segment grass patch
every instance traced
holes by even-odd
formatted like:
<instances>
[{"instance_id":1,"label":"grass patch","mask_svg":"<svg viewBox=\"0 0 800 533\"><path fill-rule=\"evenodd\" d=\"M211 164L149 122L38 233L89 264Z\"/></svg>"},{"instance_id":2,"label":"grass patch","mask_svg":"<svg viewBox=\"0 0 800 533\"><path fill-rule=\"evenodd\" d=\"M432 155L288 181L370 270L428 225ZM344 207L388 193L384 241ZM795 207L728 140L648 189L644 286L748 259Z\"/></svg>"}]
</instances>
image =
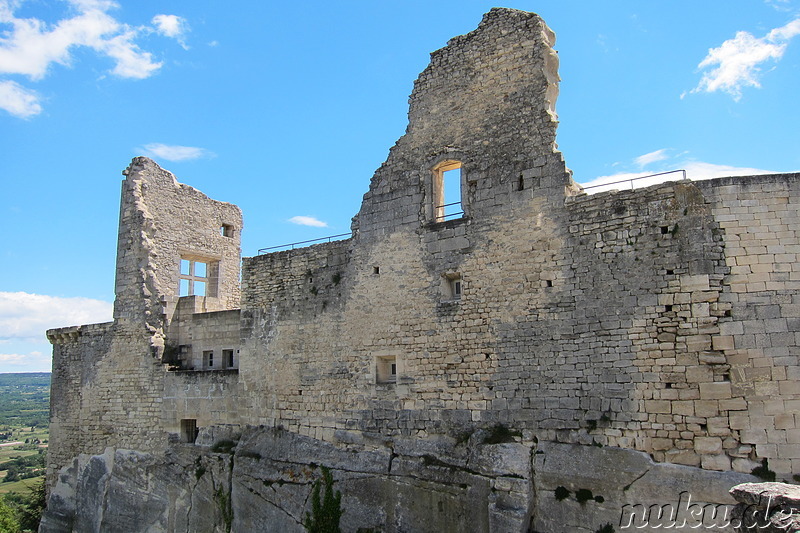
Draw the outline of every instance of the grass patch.
<instances>
[{"instance_id":1,"label":"grass patch","mask_svg":"<svg viewBox=\"0 0 800 533\"><path fill-rule=\"evenodd\" d=\"M4 483L0 484L0 494L6 494L11 492L26 493L35 488L37 484L42 482L45 476L39 476L41 477L29 478L13 482Z\"/></svg>"},{"instance_id":2,"label":"grass patch","mask_svg":"<svg viewBox=\"0 0 800 533\"><path fill-rule=\"evenodd\" d=\"M763 457L761 466L754 468L751 472L751 474L769 482L774 482L776 479L776 473L768 468L768 459Z\"/></svg>"}]
</instances>

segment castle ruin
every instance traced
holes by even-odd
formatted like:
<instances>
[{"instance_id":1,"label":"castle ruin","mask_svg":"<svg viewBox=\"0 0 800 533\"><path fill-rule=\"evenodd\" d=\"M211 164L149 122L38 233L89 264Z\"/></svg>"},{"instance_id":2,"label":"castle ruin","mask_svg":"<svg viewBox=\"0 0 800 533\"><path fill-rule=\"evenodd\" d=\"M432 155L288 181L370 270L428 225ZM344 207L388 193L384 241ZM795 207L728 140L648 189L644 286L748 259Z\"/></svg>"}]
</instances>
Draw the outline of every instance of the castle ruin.
<instances>
[{"instance_id":1,"label":"castle ruin","mask_svg":"<svg viewBox=\"0 0 800 533\"><path fill-rule=\"evenodd\" d=\"M535 13L493 8L475 30L434 53L411 93L408 127L374 175L347 239L240 259L241 212L236 206L209 199L145 157L132 160L123 180L113 322L48 330L54 353L48 478L51 496L42 531L96 531L124 523L138 531L299 531L318 464L330 467L342 493L346 531L594 531L607 522L618 523L623 506L675 502L687 491L700 503L729 504L728 489L765 465L784 480L800 471L800 225L800 173L670 182L642 189L586 195L574 182L556 146L558 75L553 33Z\"/></svg>"}]
</instances>

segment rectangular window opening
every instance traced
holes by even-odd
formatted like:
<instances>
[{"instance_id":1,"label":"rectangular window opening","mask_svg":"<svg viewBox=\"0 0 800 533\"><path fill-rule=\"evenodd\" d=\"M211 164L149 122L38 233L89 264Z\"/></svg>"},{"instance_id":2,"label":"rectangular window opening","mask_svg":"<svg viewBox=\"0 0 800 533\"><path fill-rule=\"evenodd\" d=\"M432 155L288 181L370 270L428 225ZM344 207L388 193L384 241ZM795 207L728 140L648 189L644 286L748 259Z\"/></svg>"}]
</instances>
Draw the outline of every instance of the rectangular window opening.
<instances>
[{"instance_id":1,"label":"rectangular window opening","mask_svg":"<svg viewBox=\"0 0 800 533\"><path fill-rule=\"evenodd\" d=\"M460 273L448 273L443 276L442 294L445 300L459 300L462 298L463 290L463 282Z\"/></svg>"},{"instance_id":2,"label":"rectangular window opening","mask_svg":"<svg viewBox=\"0 0 800 533\"><path fill-rule=\"evenodd\" d=\"M453 160L447 160L437 165L433 170L432 197L433 222L439 222L460 217L464 215L462 200L462 167L461 162Z\"/></svg>"},{"instance_id":3,"label":"rectangular window opening","mask_svg":"<svg viewBox=\"0 0 800 533\"><path fill-rule=\"evenodd\" d=\"M376 359L376 384L392 384L397 382L398 372L396 358L395 356L378 356Z\"/></svg>"},{"instance_id":4,"label":"rectangular window opening","mask_svg":"<svg viewBox=\"0 0 800 533\"><path fill-rule=\"evenodd\" d=\"M212 351L204 351L203 353L203 357L206 369L212 369L214 366L214 352Z\"/></svg>"},{"instance_id":5,"label":"rectangular window opening","mask_svg":"<svg viewBox=\"0 0 800 533\"><path fill-rule=\"evenodd\" d=\"M196 419L183 419L180 421L181 429L181 435L183 442L190 443L195 443L199 432Z\"/></svg>"},{"instance_id":6,"label":"rectangular window opening","mask_svg":"<svg viewBox=\"0 0 800 533\"><path fill-rule=\"evenodd\" d=\"M223 363L226 368L235 368L234 359L234 350L230 349L231 350L222 350L222 357Z\"/></svg>"},{"instance_id":7,"label":"rectangular window opening","mask_svg":"<svg viewBox=\"0 0 800 533\"><path fill-rule=\"evenodd\" d=\"M219 273L219 262L183 257L180 261L178 296L182 297L187 296L211 296L216 297L216 285Z\"/></svg>"},{"instance_id":8,"label":"rectangular window opening","mask_svg":"<svg viewBox=\"0 0 800 533\"><path fill-rule=\"evenodd\" d=\"M234 236L234 231L235 231L233 226L228 224L222 224L220 228L220 234L224 237L233 238Z\"/></svg>"}]
</instances>

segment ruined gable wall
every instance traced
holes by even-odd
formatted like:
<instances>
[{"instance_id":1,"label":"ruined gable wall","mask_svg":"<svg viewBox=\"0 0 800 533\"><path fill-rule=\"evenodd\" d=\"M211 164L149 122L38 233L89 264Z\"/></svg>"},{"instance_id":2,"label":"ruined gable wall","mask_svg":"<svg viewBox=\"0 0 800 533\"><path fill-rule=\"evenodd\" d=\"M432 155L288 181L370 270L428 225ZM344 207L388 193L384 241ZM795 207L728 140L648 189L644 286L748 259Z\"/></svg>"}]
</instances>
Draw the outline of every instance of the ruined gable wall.
<instances>
[{"instance_id":1,"label":"ruined gable wall","mask_svg":"<svg viewBox=\"0 0 800 533\"><path fill-rule=\"evenodd\" d=\"M171 342L166 327L177 304L179 263L182 253L197 258L215 258L219 260L218 297L202 297L203 308L230 309L238 306L239 292L238 280L239 246L242 221L239 207L212 200L195 189L178 183L172 175L147 158L135 158L125 173L122 189L117 263L116 294L113 323L50 331L48 335L54 346L54 376L51 399L55 429L51 441L53 452L49 466L51 475L78 453L101 453L106 446L118 446L147 451L163 449L167 442L166 429L175 426L163 423L166 368L162 361L165 346ZM223 223L235 230L230 237L219 234ZM178 411L174 401L166 403L166 412L172 416ZM235 330L230 336L238 342L238 320L234 317ZM228 406L236 401L230 398L221 405ZM193 391L187 388L187 396L192 397ZM223 394L232 393L230 386ZM222 406L213 410L218 414Z\"/></svg>"},{"instance_id":2,"label":"ruined gable wall","mask_svg":"<svg viewBox=\"0 0 800 533\"><path fill-rule=\"evenodd\" d=\"M429 208L432 202L431 170L436 164L448 159L461 161L463 178L462 195L466 216L484 217L488 213L495 214L499 205L508 207L530 197L512 194L521 177L528 189L540 187L539 196L548 192L563 197L563 188L572 184L555 143L556 118L554 108L558 91L557 56L553 48L555 35L536 14L497 7L485 15L478 28L468 34L451 39L447 46L431 54L431 62L416 81L409 102L409 125L406 132L392 148L386 161L375 173L353 226L363 238L380 238L388 232L404 229L413 230L431 221Z\"/></svg>"},{"instance_id":3,"label":"ruined gable wall","mask_svg":"<svg viewBox=\"0 0 800 533\"><path fill-rule=\"evenodd\" d=\"M117 263L115 318L146 316L148 327L160 331L165 306L169 317L174 308L179 286L179 267L181 256L214 259L220 262L217 302L209 303L210 310L237 309L239 302L239 285L240 237L242 226L241 210L235 205L213 200L194 188L177 182L174 176L148 158L140 157L134 159L124 174ZM234 235L227 237L220 234L222 224L230 225Z\"/></svg>"}]
</instances>

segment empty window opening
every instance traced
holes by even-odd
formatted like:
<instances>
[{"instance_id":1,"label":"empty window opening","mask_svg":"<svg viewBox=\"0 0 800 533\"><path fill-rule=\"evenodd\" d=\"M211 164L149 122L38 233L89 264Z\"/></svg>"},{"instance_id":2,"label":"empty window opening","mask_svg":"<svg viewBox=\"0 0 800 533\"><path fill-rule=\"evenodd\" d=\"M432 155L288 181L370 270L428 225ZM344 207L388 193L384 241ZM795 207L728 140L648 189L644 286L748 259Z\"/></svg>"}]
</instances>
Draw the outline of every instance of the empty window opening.
<instances>
[{"instance_id":1,"label":"empty window opening","mask_svg":"<svg viewBox=\"0 0 800 533\"><path fill-rule=\"evenodd\" d=\"M187 443L193 443L196 441L199 431L196 419L183 419L180 421L181 431L181 436L183 441Z\"/></svg>"},{"instance_id":2,"label":"empty window opening","mask_svg":"<svg viewBox=\"0 0 800 533\"><path fill-rule=\"evenodd\" d=\"M669 227L667 226L661 226L660 229L661 234L668 234L669 232Z\"/></svg>"},{"instance_id":3,"label":"empty window opening","mask_svg":"<svg viewBox=\"0 0 800 533\"><path fill-rule=\"evenodd\" d=\"M549 279L545 280L544 281L544 286L549 288L553 286L553 281Z\"/></svg>"},{"instance_id":4,"label":"empty window opening","mask_svg":"<svg viewBox=\"0 0 800 533\"><path fill-rule=\"evenodd\" d=\"M208 369L212 369L214 366L214 352L212 351L204 351L203 354L204 361L205 363L205 367Z\"/></svg>"},{"instance_id":5,"label":"empty window opening","mask_svg":"<svg viewBox=\"0 0 800 533\"><path fill-rule=\"evenodd\" d=\"M451 296L455 299L460 299L462 294L462 282L460 278L458 279L454 279L450 281L451 291Z\"/></svg>"},{"instance_id":6,"label":"empty window opening","mask_svg":"<svg viewBox=\"0 0 800 533\"><path fill-rule=\"evenodd\" d=\"M235 368L234 350L230 349L231 350L222 350L222 361L226 368Z\"/></svg>"},{"instance_id":7,"label":"empty window opening","mask_svg":"<svg viewBox=\"0 0 800 533\"><path fill-rule=\"evenodd\" d=\"M373 269L373 274L377 275L380 274L380 267L378 266L374 266Z\"/></svg>"},{"instance_id":8,"label":"empty window opening","mask_svg":"<svg viewBox=\"0 0 800 533\"><path fill-rule=\"evenodd\" d=\"M523 191L524 189L524 179L522 175L520 175L518 179L517 187L517 191Z\"/></svg>"},{"instance_id":9,"label":"empty window opening","mask_svg":"<svg viewBox=\"0 0 800 533\"><path fill-rule=\"evenodd\" d=\"M220 228L220 232L222 236L232 238L234 237L235 231L233 226L228 224L222 224Z\"/></svg>"},{"instance_id":10,"label":"empty window opening","mask_svg":"<svg viewBox=\"0 0 800 533\"><path fill-rule=\"evenodd\" d=\"M436 166L433 171L432 197L433 205L433 221L438 222L463 216L462 193L462 180L461 161L447 160Z\"/></svg>"},{"instance_id":11,"label":"empty window opening","mask_svg":"<svg viewBox=\"0 0 800 533\"><path fill-rule=\"evenodd\" d=\"M209 277L209 266L207 262L183 258L180 260L179 291L179 296L206 296Z\"/></svg>"},{"instance_id":12,"label":"empty window opening","mask_svg":"<svg viewBox=\"0 0 800 533\"><path fill-rule=\"evenodd\" d=\"M382 384L397 383L398 370L396 358L395 356L380 356L376 358L376 383Z\"/></svg>"},{"instance_id":13,"label":"empty window opening","mask_svg":"<svg viewBox=\"0 0 800 533\"><path fill-rule=\"evenodd\" d=\"M443 281L442 292L444 299L452 301L461 299L463 292L463 282L460 273L449 273L443 275Z\"/></svg>"}]
</instances>

